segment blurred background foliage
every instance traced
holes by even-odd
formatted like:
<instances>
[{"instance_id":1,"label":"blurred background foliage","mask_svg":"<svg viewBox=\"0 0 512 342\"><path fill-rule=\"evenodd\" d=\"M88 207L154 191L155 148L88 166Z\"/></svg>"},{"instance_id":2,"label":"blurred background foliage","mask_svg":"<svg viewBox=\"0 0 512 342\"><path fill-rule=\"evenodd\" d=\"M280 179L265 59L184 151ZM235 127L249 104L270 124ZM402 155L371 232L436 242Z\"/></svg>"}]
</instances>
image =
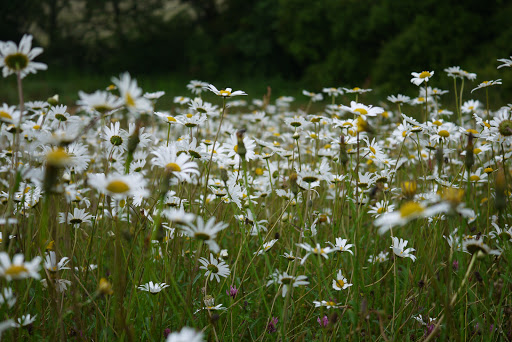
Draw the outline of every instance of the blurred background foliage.
<instances>
[{"instance_id":1,"label":"blurred background foliage","mask_svg":"<svg viewBox=\"0 0 512 342\"><path fill-rule=\"evenodd\" d=\"M35 35L35 45L44 46L45 52L38 60L46 62L51 70L75 70L79 72L110 75L126 70L139 75L180 75L185 79L272 78L307 84L310 90L319 90L323 86L376 87L385 94L416 91L409 81L411 71L435 70L436 74L433 85L451 90L452 82L443 72L444 68L456 65L479 76L475 85L484 80L503 78L504 82L499 94L509 94L512 86L512 73L504 69L497 70L497 58L508 58L512 53L511 1L453 0L256 0L30 0L0 1L0 40L19 40L24 32Z\"/></svg>"}]
</instances>

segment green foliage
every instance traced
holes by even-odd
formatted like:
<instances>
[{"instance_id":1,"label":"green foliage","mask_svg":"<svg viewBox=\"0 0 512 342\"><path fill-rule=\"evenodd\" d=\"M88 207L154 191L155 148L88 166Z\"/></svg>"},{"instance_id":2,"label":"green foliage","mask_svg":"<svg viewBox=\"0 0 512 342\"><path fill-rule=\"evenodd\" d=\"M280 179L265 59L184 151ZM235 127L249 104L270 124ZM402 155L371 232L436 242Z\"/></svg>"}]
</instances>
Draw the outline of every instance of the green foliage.
<instances>
[{"instance_id":1,"label":"green foliage","mask_svg":"<svg viewBox=\"0 0 512 342\"><path fill-rule=\"evenodd\" d=\"M512 52L510 44L512 33L508 23L512 12L512 5L501 1L484 3L480 1L430 0L415 2L404 0L317 0L264 0L249 2L240 0L212 1L182 0L171 5L163 0L138 2L131 0L51 0L37 1L23 0L14 5L7 3L0 5L1 13L8 13L0 25L1 38L16 40L30 28L40 37L48 42L44 59L62 67L80 65L90 70L115 72L126 70L148 73L178 71L194 78L274 76L295 80L301 79L317 89L326 85L367 86L381 85L384 92L389 92L392 85L401 89L409 86L410 72L428 69L440 73L445 67L457 64L484 79L496 78L496 58L509 56ZM447 88L452 85L446 76L437 86Z\"/></svg>"}]
</instances>

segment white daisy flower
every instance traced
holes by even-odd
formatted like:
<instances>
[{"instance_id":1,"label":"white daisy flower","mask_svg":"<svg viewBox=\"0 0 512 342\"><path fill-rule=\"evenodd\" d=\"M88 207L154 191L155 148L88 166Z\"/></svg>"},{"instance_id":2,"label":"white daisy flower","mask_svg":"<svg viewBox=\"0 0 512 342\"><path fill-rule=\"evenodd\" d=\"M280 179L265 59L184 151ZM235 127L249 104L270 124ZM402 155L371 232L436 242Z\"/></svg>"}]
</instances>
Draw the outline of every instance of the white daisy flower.
<instances>
[{"instance_id":1,"label":"white daisy flower","mask_svg":"<svg viewBox=\"0 0 512 342\"><path fill-rule=\"evenodd\" d=\"M336 279L333 280L332 285L333 289L338 290L336 291L344 290L353 285L353 284L348 283L348 281L343 275L341 270L339 270L337 274L337 275Z\"/></svg>"},{"instance_id":2,"label":"white daisy flower","mask_svg":"<svg viewBox=\"0 0 512 342\"><path fill-rule=\"evenodd\" d=\"M151 280L150 282L142 285L138 287L138 289L148 292L152 294L156 294L163 290L165 288L171 286L165 283L153 283Z\"/></svg>"},{"instance_id":3,"label":"white daisy flower","mask_svg":"<svg viewBox=\"0 0 512 342\"><path fill-rule=\"evenodd\" d=\"M229 267L224 261L220 261L215 258L211 252L210 255L210 260L203 257L198 260L202 265L200 269L206 270L205 276L211 281L215 278L220 283L220 277L227 277L230 273Z\"/></svg>"},{"instance_id":4,"label":"white daisy flower","mask_svg":"<svg viewBox=\"0 0 512 342\"><path fill-rule=\"evenodd\" d=\"M0 252L0 276L3 276L8 281L15 279L21 279L30 278L39 279L40 277L39 272L41 260L41 257L37 256L29 262L24 262L24 254L17 254L13 256L12 263L9 255L5 252Z\"/></svg>"},{"instance_id":5,"label":"white daisy flower","mask_svg":"<svg viewBox=\"0 0 512 342\"><path fill-rule=\"evenodd\" d=\"M410 74L414 77L411 79L411 83L413 83L418 86L422 83L424 82L428 82L430 78L434 75L434 71L423 71L420 73L413 72Z\"/></svg>"},{"instance_id":6,"label":"white daisy flower","mask_svg":"<svg viewBox=\"0 0 512 342\"><path fill-rule=\"evenodd\" d=\"M413 262L416 260L416 256L410 254L416 250L413 248L409 248L405 249L406 245L407 246L408 242L407 240L399 239L397 237L391 236L393 243L391 247L390 247L395 255L401 258L407 258L405 257L411 258Z\"/></svg>"},{"instance_id":7,"label":"white daisy flower","mask_svg":"<svg viewBox=\"0 0 512 342\"><path fill-rule=\"evenodd\" d=\"M38 70L46 70L48 65L38 62L33 62L33 59L42 53L43 49L39 47L32 48L32 35L25 34L22 38L18 47L13 41L1 42L0 40L0 66L2 68L3 77L6 77L12 74L19 72L21 78L23 78L30 73L37 73Z\"/></svg>"}]
</instances>

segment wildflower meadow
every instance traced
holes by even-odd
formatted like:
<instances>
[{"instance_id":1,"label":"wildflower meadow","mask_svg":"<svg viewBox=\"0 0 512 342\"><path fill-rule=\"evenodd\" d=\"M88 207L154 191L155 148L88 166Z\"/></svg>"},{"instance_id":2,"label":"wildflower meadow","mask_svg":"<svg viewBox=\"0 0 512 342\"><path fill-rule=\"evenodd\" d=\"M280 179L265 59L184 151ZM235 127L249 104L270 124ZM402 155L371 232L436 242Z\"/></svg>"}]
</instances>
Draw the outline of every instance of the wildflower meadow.
<instances>
[{"instance_id":1,"label":"wildflower meadow","mask_svg":"<svg viewBox=\"0 0 512 342\"><path fill-rule=\"evenodd\" d=\"M484 80L456 65L442 70L405 70L402 77L410 80L408 91L416 98L397 93L369 102L370 90L350 85L303 90L301 98L272 93L272 88L249 94L235 84L220 85L192 79L179 93L145 92L128 71L105 79L104 87L91 92L79 91L76 103L61 103L58 95L48 94L43 98L27 98L23 83L35 73L52 73L51 67L37 60L44 49L32 46L32 36L27 34L18 42L0 41L1 88L16 84L19 102L6 104L0 97L0 338L10 341L269 341L504 341L512 340L512 243L511 204L512 106L494 106L493 91L502 84L501 79ZM512 59L496 57L495 67L502 73L511 73ZM438 89L435 84L441 79L452 79L453 89ZM172 109L157 105L162 98L172 99Z\"/></svg>"}]
</instances>

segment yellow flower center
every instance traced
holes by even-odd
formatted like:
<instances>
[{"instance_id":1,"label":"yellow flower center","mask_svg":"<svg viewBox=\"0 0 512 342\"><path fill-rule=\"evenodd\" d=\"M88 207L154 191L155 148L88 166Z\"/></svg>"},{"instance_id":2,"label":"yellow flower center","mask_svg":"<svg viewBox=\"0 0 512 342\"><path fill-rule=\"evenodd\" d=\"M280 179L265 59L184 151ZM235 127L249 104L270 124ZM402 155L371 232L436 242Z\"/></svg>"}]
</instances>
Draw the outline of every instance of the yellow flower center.
<instances>
[{"instance_id":1,"label":"yellow flower center","mask_svg":"<svg viewBox=\"0 0 512 342\"><path fill-rule=\"evenodd\" d=\"M476 148L473 150L474 154L478 154L482 152L483 151L479 148Z\"/></svg>"},{"instance_id":2,"label":"yellow flower center","mask_svg":"<svg viewBox=\"0 0 512 342\"><path fill-rule=\"evenodd\" d=\"M5 119L12 120L12 116L8 113L4 111L0 111L0 117L1 119Z\"/></svg>"},{"instance_id":3,"label":"yellow flower center","mask_svg":"<svg viewBox=\"0 0 512 342\"><path fill-rule=\"evenodd\" d=\"M34 124L33 129L38 130L42 127L39 125L35 125Z\"/></svg>"},{"instance_id":4,"label":"yellow flower center","mask_svg":"<svg viewBox=\"0 0 512 342\"><path fill-rule=\"evenodd\" d=\"M166 169L173 172L179 172L181 171L181 167L178 164L174 163L169 163L166 165Z\"/></svg>"},{"instance_id":5,"label":"yellow flower center","mask_svg":"<svg viewBox=\"0 0 512 342\"><path fill-rule=\"evenodd\" d=\"M226 90L220 90L219 93L221 96L230 96L231 94L231 92Z\"/></svg>"},{"instance_id":6,"label":"yellow flower center","mask_svg":"<svg viewBox=\"0 0 512 342\"><path fill-rule=\"evenodd\" d=\"M474 134L479 134L477 133L479 132L474 129L467 129L466 132Z\"/></svg>"},{"instance_id":7,"label":"yellow flower center","mask_svg":"<svg viewBox=\"0 0 512 342\"><path fill-rule=\"evenodd\" d=\"M58 148L52 150L47 153L46 158L47 162L49 165L58 166L62 166L68 162L70 158L70 156L62 147L58 147Z\"/></svg>"},{"instance_id":8,"label":"yellow flower center","mask_svg":"<svg viewBox=\"0 0 512 342\"><path fill-rule=\"evenodd\" d=\"M337 280L337 285L341 288L343 288L345 284L343 280L342 279L338 279L340 280Z\"/></svg>"},{"instance_id":9,"label":"yellow flower center","mask_svg":"<svg viewBox=\"0 0 512 342\"><path fill-rule=\"evenodd\" d=\"M438 120L437 120L433 122L434 125L441 126L442 124L443 123Z\"/></svg>"},{"instance_id":10,"label":"yellow flower center","mask_svg":"<svg viewBox=\"0 0 512 342\"><path fill-rule=\"evenodd\" d=\"M374 147L370 146L369 148L372 153L375 154L376 154L376 151Z\"/></svg>"},{"instance_id":11,"label":"yellow flower center","mask_svg":"<svg viewBox=\"0 0 512 342\"><path fill-rule=\"evenodd\" d=\"M355 87L351 90L356 91L362 90L358 87Z\"/></svg>"},{"instance_id":12,"label":"yellow flower center","mask_svg":"<svg viewBox=\"0 0 512 342\"><path fill-rule=\"evenodd\" d=\"M177 121L174 117L170 116L168 116L167 119L169 122L176 122Z\"/></svg>"},{"instance_id":13,"label":"yellow flower center","mask_svg":"<svg viewBox=\"0 0 512 342\"><path fill-rule=\"evenodd\" d=\"M422 213L424 210L423 206L416 202L411 201L409 202L405 202L400 209L400 213L401 217L408 217L413 215Z\"/></svg>"},{"instance_id":14,"label":"yellow flower center","mask_svg":"<svg viewBox=\"0 0 512 342\"><path fill-rule=\"evenodd\" d=\"M418 102L424 102L425 100L425 98L423 97L418 97Z\"/></svg>"},{"instance_id":15,"label":"yellow flower center","mask_svg":"<svg viewBox=\"0 0 512 342\"><path fill-rule=\"evenodd\" d=\"M424 72L420 73L419 78L423 79L429 77L431 77L431 74L429 72L425 71L422 71Z\"/></svg>"},{"instance_id":16,"label":"yellow flower center","mask_svg":"<svg viewBox=\"0 0 512 342\"><path fill-rule=\"evenodd\" d=\"M5 271L5 275L14 276L19 276L24 273L28 272L27 268L23 265L12 265L6 270Z\"/></svg>"},{"instance_id":17,"label":"yellow flower center","mask_svg":"<svg viewBox=\"0 0 512 342\"><path fill-rule=\"evenodd\" d=\"M383 207L381 207L377 209L377 213L380 214L382 214L385 210L385 208Z\"/></svg>"},{"instance_id":18,"label":"yellow flower center","mask_svg":"<svg viewBox=\"0 0 512 342\"><path fill-rule=\"evenodd\" d=\"M131 107L135 107L135 101L133 97L132 97L130 93L126 93L126 98L125 96L126 104Z\"/></svg>"},{"instance_id":19,"label":"yellow flower center","mask_svg":"<svg viewBox=\"0 0 512 342\"><path fill-rule=\"evenodd\" d=\"M189 113L185 116L188 118L192 118L194 116L190 113Z\"/></svg>"},{"instance_id":20,"label":"yellow flower center","mask_svg":"<svg viewBox=\"0 0 512 342\"><path fill-rule=\"evenodd\" d=\"M326 304L328 306L336 306L336 303L332 301L327 301Z\"/></svg>"},{"instance_id":21,"label":"yellow flower center","mask_svg":"<svg viewBox=\"0 0 512 342\"><path fill-rule=\"evenodd\" d=\"M354 111L359 113L360 115L364 115L368 114L367 110L363 108L357 108L355 109L354 110Z\"/></svg>"},{"instance_id":22,"label":"yellow flower center","mask_svg":"<svg viewBox=\"0 0 512 342\"><path fill-rule=\"evenodd\" d=\"M257 174L255 175L261 176L263 173L263 169L261 168L256 168L255 173Z\"/></svg>"},{"instance_id":23,"label":"yellow flower center","mask_svg":"<svg viewBox=\"0 0 512 342\"><path fill-rule=\"evenodd\" d=\"M236 153L238 153L238 145L235 145L234 148L233 148Z\"/></svg>"},{"instance_id":24,"label":"yellow flower center","mask_svg":"<svg viewBox=\"0 0 512 342\"><path fill-rule=\"evenodd\" d=\"M130 186L123 181L119 180L113 180L107 185L106 189L111 192L114 193L121 194L126 192L130 190Z\"/></svg>"},{"instance_id":25,"label":"yellow flower center","mask_svg":"<svg viewBox=\"0 0 512 342\"><path fill-rule=\"evenodd\" d=\"M471 181L475 182L480 180L480 177L477 175L471 175L470 177L470 181Z\"/></svg>"},{"instance_id":26,"label":"yellow flower center","mask_svg":"<svg viewBox=\"0 0 512 342\"><path fill-rule=\"evenodd\" d=\"M440 130L438 133L438 135L444 138L446 138L450 136L450 133L446 130Z\"/></svg>"},{"instance_id":27,"label":"yellow flower center","mask_svg":"<svg viewBox=\"0 0 512 342\"><path fill-rule=\"evenodd\" d=\"M484 170L485 173L492 173L493 171L494 170L490 167L486 168Z\"/></svg>"}]
</instances>

